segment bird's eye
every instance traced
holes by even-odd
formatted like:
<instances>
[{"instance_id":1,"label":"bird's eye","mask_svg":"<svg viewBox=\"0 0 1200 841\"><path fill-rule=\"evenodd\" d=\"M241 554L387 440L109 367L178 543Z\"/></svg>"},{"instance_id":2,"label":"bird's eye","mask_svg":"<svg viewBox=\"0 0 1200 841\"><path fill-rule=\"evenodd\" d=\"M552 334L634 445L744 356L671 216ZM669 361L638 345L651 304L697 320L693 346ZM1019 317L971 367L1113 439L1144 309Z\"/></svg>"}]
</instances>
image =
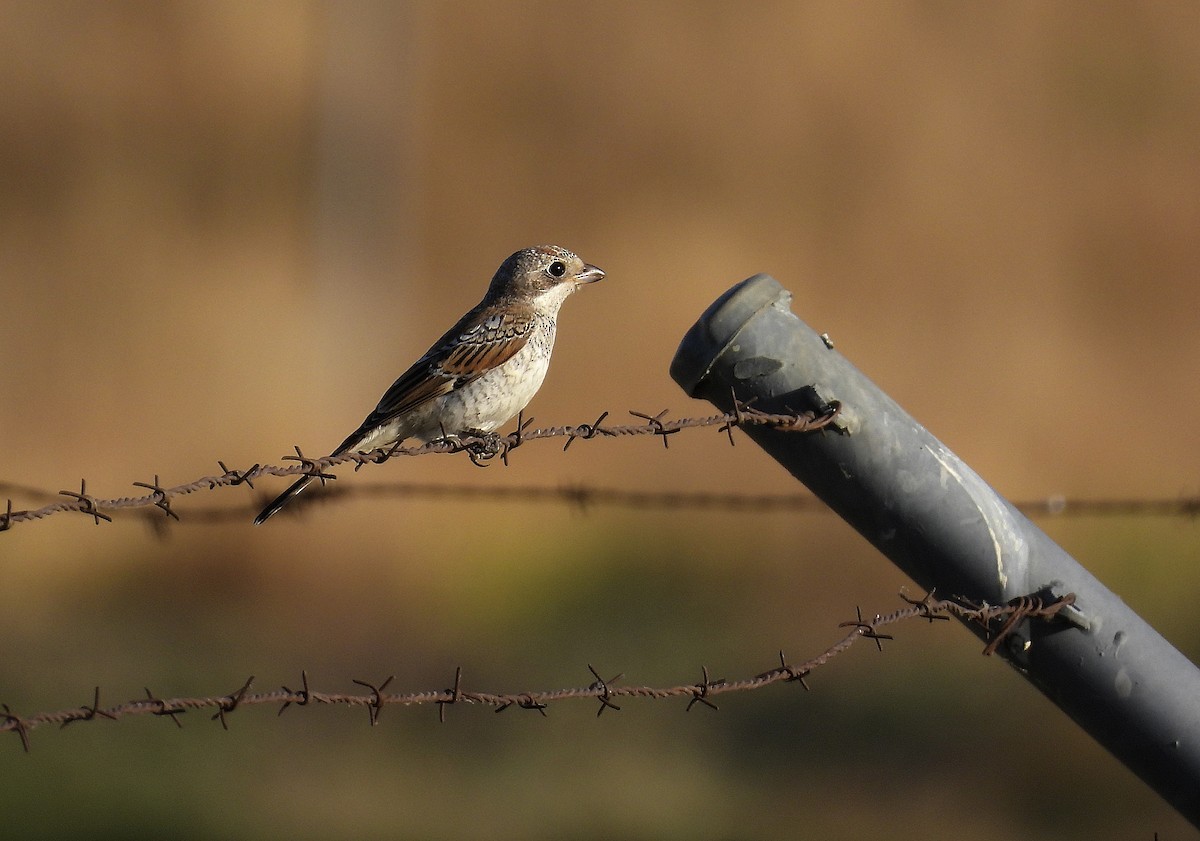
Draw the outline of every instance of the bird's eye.
<instances>
[{"instance_id":1,"label":"bird's eye","mask_svg":"<svg viewBox=\"0 0 1200 841\"><path fill-rule=\"evenodd\" d=\"M549 274L557 278L563 277L566 271L566 267L564 263L556 260L551 263L548 268Z\"/></svg>"}]
</instances>

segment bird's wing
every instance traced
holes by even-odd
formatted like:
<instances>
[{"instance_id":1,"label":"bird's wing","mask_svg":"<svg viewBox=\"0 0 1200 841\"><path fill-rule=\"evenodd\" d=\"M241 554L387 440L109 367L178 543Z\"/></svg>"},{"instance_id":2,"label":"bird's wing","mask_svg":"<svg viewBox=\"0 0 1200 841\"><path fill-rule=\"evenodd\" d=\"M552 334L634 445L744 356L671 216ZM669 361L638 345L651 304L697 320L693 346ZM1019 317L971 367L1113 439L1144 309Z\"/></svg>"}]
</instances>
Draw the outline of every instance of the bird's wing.
<instances>
[{"instance_id":1,"label":"bird's wing","mask_svg":"<svg viewBox=\"0 0 1200 841\"><path fill-rule=\"evenodd\" d=\"M464 386L512 358L527 344L536 326L532 312L509 309L502 311L472 312L449 331L415 363L393 383L380 400L376 408L356 431L338 448L338 452L345 452L351 449L372 429L410 412L428 402Z\"/></svg>"}]
</instances>

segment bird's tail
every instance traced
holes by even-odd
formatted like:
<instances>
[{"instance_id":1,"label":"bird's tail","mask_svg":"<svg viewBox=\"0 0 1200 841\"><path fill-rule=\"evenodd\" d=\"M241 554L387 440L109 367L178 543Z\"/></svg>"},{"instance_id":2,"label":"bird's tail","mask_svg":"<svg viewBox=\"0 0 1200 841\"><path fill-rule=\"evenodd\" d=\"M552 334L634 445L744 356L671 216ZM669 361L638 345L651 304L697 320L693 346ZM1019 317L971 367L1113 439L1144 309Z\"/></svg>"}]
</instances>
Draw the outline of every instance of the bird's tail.
<instances>
[{"instance_id":1,"label":"bird's tail","mask_svg":"<svg viewBox=\"0 0 1200 841\"><path fill-rule=\"evenodd\" d=\"M261 525L280 510L311 483L315 477L311 476L302 476L265 507L254 520L254 525Z\"/></svg>"}]
</instances>

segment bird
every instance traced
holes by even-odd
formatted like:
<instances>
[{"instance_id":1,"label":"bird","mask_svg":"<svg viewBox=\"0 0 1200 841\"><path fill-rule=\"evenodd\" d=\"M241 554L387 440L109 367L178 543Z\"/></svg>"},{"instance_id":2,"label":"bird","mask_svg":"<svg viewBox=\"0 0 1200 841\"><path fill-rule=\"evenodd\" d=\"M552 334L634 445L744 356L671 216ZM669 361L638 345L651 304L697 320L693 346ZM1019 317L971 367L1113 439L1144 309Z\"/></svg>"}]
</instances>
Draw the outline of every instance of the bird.
<instances>
[{"instance_id":1,"label":"bird","mask_svg":"<svg viewBox=\"0 0 1200 841\"><path fill-rule=\"evenodd\" d=\"M546 376L556 336L558 313L563 302L580 287L603 279L606 272L558 245L539 245L515 252L498 267L481 302L471 309L390 386L359 427L329 455L335 456L350 452L364 452L414 439L421 444L468 435L486 437L523 410L537 393ZM305 474L262 509L254 521L256 526L265 523L318 477Z\"/></svg>"}]
</instances>

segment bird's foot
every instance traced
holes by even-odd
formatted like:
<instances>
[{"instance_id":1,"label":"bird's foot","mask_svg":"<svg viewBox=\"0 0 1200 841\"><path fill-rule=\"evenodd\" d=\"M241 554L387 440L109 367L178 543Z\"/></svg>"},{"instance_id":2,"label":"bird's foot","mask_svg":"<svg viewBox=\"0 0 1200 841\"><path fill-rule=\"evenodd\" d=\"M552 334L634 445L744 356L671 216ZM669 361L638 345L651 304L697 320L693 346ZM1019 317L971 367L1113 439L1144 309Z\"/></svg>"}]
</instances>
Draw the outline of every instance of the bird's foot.
<instances>
[{"instance_id":1,"label":"bird's foot","mask_svg":"<svg viewBox=\"0 0 1200 841\"><path fill-rule=\"evenodd\" d=\"M502 456L506 451L507 447L502 436L496 432L468 429L463 432L462 436L477 439L463 446L469 457L476 466L486 467L488 462L498 456Z\"/></svg>"}]
</instances>

